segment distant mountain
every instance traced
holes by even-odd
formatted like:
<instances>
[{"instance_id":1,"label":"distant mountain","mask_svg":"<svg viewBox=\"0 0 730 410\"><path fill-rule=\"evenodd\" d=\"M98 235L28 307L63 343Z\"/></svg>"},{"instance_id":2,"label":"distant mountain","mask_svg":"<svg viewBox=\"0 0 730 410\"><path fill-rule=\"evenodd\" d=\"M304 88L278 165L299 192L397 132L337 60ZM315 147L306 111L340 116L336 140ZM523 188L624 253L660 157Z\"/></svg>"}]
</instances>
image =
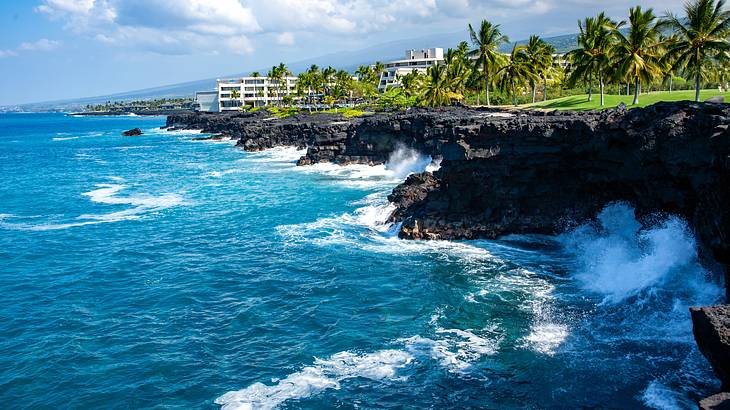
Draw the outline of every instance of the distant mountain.
<instances>
[{"instance_id":1,"label":"distant mountain","mask_svg":"<svg viewBox=\"0 0 730 410\"><path fill-rule=\"evenodd\" d=\"M358 66L371 64L376 61L386 61L402 58L405 50L435 47L448 48L468 39L468 34L463 32L437 34L411 39L400 40L379 44L358 50L337 52L287 64L291 71L297 73L304 71L313 64L320 66L331 66L353 72ZM77 111L89 104L97 104L109 101L127 101L160 98L176 98L193 97L196 91L215 89L215 78L200 80L121 93L91 97L0 107L0 111ZM543 39L555 47L558 53L564 53L575 47L577 34L565 35L545 38ZM221 76L217 78L235 77L249 74L250 72ZM501 51L508 52L512 50L513 43L503 46ZM262 67L255 71L266 72L269 68ZM520 40L516 44L525 44L528 40Z\"/></svg>"}]
</instances>

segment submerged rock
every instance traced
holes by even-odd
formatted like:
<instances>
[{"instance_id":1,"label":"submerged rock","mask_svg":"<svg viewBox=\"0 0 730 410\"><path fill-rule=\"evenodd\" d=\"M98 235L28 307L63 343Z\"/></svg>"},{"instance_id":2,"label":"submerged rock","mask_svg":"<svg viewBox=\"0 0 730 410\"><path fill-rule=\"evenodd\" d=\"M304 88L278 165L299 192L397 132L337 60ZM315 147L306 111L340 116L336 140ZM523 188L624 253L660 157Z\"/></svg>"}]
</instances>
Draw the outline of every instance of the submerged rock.
<instances>
[{"instance_id":1,"label":"submerged rock","mask_svg":"<svg viewBox=\"0 0 730 410\"><path fill-rule=\"evenodd\" d=\"M122 135L125 136L138 136L143 135L143 134L140 128L133 128L135 129L128 130L123 132Z\"/></svg>"}]
</instances>

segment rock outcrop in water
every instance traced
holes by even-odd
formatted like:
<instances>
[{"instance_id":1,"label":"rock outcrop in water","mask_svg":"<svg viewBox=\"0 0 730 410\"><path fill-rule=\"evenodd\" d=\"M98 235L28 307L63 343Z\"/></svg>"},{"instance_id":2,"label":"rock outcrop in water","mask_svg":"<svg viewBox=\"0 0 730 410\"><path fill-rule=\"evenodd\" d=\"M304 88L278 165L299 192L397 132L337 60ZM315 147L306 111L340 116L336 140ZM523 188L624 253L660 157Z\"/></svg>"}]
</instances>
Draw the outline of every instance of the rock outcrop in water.
<instances>
[{"instance_id":1,"label":"rock outcrop in water","mask_svg":"<svg viewBox=\"0 0 730 410\"><path fill-rule=\"evenodd\" d=\"M125 136L139 136L143 134L140 128L135 128L123 132L122 135Z\"/></svg>"},{"instance_id":2,"label":"rock outcrop in water","mask_svg":"<svg viewBox=\"0 0 730 410\"><path fill-rule=\"evenodd\" d=\"M705 357L709 360L722 384L722 390L726 392L730 392L730 305L720 305L711 307L693 308L690 310L693 323L693 333L700 350ZM725 404L730 405L730 400Z\"/></svg>"}]
</instances>

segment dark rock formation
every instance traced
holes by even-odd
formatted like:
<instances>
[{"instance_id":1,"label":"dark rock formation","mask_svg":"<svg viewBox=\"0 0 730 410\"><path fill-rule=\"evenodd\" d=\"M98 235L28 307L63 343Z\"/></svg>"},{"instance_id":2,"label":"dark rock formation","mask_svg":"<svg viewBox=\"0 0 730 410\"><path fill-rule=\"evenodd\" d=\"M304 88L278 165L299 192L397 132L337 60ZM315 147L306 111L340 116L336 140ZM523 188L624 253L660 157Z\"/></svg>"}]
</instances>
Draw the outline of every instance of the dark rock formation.
<instances>
[{"instance_id":1,"label":"dark rock formation","mask_svg":"<svg viewBox=\"0 0 730 410\"><path fill-rule=\"evenodd\" d=\"M730 392L730 305L719 305L719 306L696 308L691 308L690 310L693 323L693 334L701 352L708 359L721 382L723 391Z\"/></svg>"},{"instance_id":2,"label":"dark rock formation","mask_svg":"<svg viewBox=\"0 0 730 410\"><path fill-rule=\"evenodd\" d=\"M315 139L321 138L329 132L334 132L340 127L349 125L349 121L345 121L341 116L328 114L298 115L286 118L277 118L265 109L253 112L191 113L168 116L166 125L167 129L188 129L201 130L206 133L220 134L222 138L230 138L238 141L237 145L248 151L257 151L278 146L294 146L302 149L314 144Z\"/></svg>"},{"instance_id":3,"label":"dark rock formation","mask_svg":"<svg viewBox=\"0 0 730 410\"><path fill-rule=\"evenodd\" d=\"M658 104L650 107L628 111L618 109L595 113L557 113L520 115L509 118L475 121L470 124L454 124L440 131L447 140L438 142L443 159L441 169L434 174L439 183L427 180L423 198L414 202L411 197L391 196L397 207L395 219L403 222L400 237L412 239L455 239L494 238L504 234L519 233L556 234L569 226L592 218L607 204L616 201L626 201L634 205L639 216L660 212L668 212L682 216L689 221L702 245L720 264L730 264L730 181L730 106L687 102Z\"/></svg>"},{"instance_id":4,"label":"dark rock formation","mask_svg":"<svg viewBox=\"0 0 730 410\"><path fill-rule=\"evenodd\" d=\"M236 139L240 147L253 151L284 145L309 149L298 163L304 165L321 162L378 164L385 162L398 145L404 145L443 159L441 169L431 177L412 177L394 192L390 199L398 206L392 220L403 222L400 234L403 238L455 239L490 238L512 233L554 234L573 224L592 218L608 203L620 200L630 202L641 216L657 212L671 212L687 219L697 234L703 258L730 265L730 167L730 106L719 104L682 102L660 104L628 111L624 107L600 112L506 112L465 108L421 109L349 119L329 114L300 115L281 119L264 110L254 112L196 113L168 116L167 127L198 129Z\"/></svg>"},{"instance_id":5,"label":"dark rock formation","mask_svg":"<svg viewBox=\"0 0 730 410\"><path fill-rule=\"evenodd\" d=\"M133 128L135 129L128 130L123 132L122 135L125 136L139 136L143 134L140 128Z\"/></svg>"}]
</instances>

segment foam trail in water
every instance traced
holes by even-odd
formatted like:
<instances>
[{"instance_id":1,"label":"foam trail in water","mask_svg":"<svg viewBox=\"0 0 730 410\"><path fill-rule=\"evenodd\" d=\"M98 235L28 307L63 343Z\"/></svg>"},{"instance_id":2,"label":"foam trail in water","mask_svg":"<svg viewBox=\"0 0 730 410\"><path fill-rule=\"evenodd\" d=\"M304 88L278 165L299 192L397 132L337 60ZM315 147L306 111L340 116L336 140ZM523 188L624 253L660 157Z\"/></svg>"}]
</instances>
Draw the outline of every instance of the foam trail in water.
<instances>
[{"instance_id":1,"label":"foam trail in water","mask_svg":"<svg viewBox=\"0 0 730 410\"><path fill-rule=\"evenodd\" d=\"M140 194L125 196L117 196L121 191L127 188L124 184L96 184L97 189L81 194L87 197L93 202L110 205L130 205L131 208L105 214L84 214L77 216L73 222L61 223L43 223L39 224L6 222L10 219L34 219L38 217L28 217L22 218L14 215L6 218L0 218L0 227L8 229L32 231L43 231L58 230L81 226L130 220L139 219L142 215L163 210L183 204L183 197L174 193L169 193L158 195ZM110 177L120 181L118 177Z\"/></svg>"},{"instance_id":2,"label":"foam trail in water","mask_svg":"<svg viewBox=\"0 0 730 410\"><path fill-rule=\"evenodd\" d=\"M273 409L289 400L307 398L328 389L340 389L340 383L348 379L361 377L373 380L380 380L395 377L398 370L408 365L413 360L413 356L408 353L397 350L382 350L374 353L360 354L348 352L341 352L324 359L316 359L312 366L304 367L301 371L291 374L272 385L257 383L241 390L228 392L215 400L225 410L252 409Z\"/></svg>"}]
</instances>

